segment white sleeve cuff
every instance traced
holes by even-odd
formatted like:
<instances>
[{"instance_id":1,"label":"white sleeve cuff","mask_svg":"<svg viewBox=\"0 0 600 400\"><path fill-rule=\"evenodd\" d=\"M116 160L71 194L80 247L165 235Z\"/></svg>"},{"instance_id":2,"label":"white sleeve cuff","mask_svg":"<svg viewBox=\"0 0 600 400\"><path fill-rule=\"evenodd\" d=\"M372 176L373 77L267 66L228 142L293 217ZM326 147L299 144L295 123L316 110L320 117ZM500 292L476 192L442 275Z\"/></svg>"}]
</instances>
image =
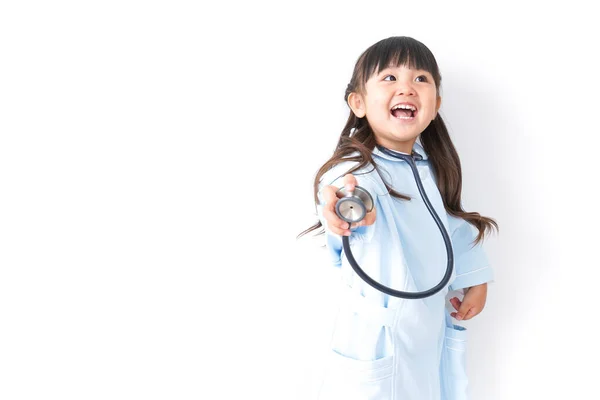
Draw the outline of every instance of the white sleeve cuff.
<instances>
[{"instance_id":1,"label":"white sleeve cuff","mask_svg":"<svg viewBox=\"0 0 600 400\"><path fill-rule=\"evenodd\" d=\"M494 275L493 270L490 266L486 266L481 268L470 271L460 275L457 275L455 279L449 287L450 290L454 290L471 287L477 285L494 281Z\"/></svg>"}]
</instances>

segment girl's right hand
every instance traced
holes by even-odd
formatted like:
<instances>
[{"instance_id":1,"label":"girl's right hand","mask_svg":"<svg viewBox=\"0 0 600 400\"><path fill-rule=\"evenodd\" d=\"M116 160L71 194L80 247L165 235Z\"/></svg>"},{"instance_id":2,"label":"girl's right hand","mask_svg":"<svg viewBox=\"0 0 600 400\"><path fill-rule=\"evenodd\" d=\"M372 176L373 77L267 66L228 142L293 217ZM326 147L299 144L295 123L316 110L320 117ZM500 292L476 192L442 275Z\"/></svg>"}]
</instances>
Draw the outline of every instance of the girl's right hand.
<instances>
[{"instance_id":1,"label":"girl's right hand","mask_svg":"<svg viewBox=\"0 0 600 400\"><path fill-rule=\"evenodd\" d=\"M375 221L376 217L376 209L374 206L372 211L368 212L362 220L349 226L349 223L339 218L335 210L336 203L339 200L335 193L340 189L332 185L328 185L323 188L323 193L325 204L323 210L323 216L327 223L328 229L333 233L338 235L347 236L351 234L350 228L372 225ZM353 191L358 182L352 174L346 174L343 180L346 191Z\"/></svg>"}]
</instances>

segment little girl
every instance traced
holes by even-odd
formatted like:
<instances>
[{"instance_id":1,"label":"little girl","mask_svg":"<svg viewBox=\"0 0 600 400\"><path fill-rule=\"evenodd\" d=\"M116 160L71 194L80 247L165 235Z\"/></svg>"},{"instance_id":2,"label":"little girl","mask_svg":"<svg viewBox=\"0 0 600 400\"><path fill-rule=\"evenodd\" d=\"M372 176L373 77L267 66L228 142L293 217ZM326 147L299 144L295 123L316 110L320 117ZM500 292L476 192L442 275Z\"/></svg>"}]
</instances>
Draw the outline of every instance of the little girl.
<instances>
[{"instance_id":1,"label":"little girl","mask_svg":"<svg viewBox=\"0 0 600 400\"><path fill-rule=\"evenodd\" d=\"M316 173L314 195L320 221L299 236L324 226L327 246L335 266L341 267L342 281L339 290L339 305L326 370L319 399L452 400L467 399L467 380L465 366L466 330L451 320L469 320L481 312L486 302L487 282L493 282L493 273L481 244L486 232L498 227L495 220L461 209L461 163L439 112L441 101L439 93L441 78L435 58L425 45L411 37L391 37L374 44L359 57L344 98L351 110L333 155ZM421 299L403 299L382 293L362 280L349 265L342 247L342 236L348 236L354 258L367 274L382 284L396 290L411 292L425 291L439 283L446 270L448 256L442 235L421 197L412 171L407 161L391 156L389 151L413 155L425 191L451 239L454 262L450 284L432 296ZM357 184L373 196L374 207L361 222L350 225L336 215L337 189L343 186L352 191ZM462 301L455 297L449 301L457 312L448 313L445 298L449 290L466 290Z\"/></svg>"}]
</instances>

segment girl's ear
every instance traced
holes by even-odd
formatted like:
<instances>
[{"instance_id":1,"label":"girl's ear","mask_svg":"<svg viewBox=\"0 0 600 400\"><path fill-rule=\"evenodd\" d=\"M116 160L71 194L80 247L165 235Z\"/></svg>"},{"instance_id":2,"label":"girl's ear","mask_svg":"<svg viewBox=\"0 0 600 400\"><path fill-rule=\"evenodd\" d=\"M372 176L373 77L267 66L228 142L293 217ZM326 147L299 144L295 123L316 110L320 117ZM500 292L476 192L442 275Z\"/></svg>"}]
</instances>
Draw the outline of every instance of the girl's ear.
<instances>
[{"instance_id":1,"label":"girl's ear","mask_svg":"<svg viewBox=\"0 0 600 400\"><path fill-rule=\"evenodd\" d=\"M354 113L358 118L360 118L364 117L366 113L364 101L363 102L362 96L355 92L353 92L349 94L348 99L348 103L350 107Z\"/></svg>"},{"instance_id":2,"label":"girl's ear","mask_svg":"<svg viewBox=\"0 0 600 400\"><path fill-rule=\"evenodd\" d=\"M436 114L436 115L434 118L434 120L436 116L437 117L437 113L438 113L441 105L441 96L437 96Z\"/></svg>"}]
</instances>

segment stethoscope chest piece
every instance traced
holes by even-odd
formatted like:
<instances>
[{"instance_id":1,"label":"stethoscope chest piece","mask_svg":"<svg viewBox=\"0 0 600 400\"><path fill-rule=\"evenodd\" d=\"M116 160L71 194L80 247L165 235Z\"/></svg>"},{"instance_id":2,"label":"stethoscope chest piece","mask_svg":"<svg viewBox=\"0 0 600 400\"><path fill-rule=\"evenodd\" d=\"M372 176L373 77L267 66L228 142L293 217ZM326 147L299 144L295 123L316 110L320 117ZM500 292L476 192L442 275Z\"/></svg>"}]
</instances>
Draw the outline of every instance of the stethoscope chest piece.
<instances>
[{"instance_id":1,"label":"stethoscope chest piece","mask_svg":"<svg viewBox=\"0 0 600 400\"><path fill-rule=\"evenodd\" d=\"M359 186L355 186L354 191L346 191L344 186L336 192L336 196L340 199L337 202L335 207L337 215L343 220L350 223L360 222L365 217L366 213L372 211L374 204L373 200L368 191Z\"/></svg>"}]
</instances>

